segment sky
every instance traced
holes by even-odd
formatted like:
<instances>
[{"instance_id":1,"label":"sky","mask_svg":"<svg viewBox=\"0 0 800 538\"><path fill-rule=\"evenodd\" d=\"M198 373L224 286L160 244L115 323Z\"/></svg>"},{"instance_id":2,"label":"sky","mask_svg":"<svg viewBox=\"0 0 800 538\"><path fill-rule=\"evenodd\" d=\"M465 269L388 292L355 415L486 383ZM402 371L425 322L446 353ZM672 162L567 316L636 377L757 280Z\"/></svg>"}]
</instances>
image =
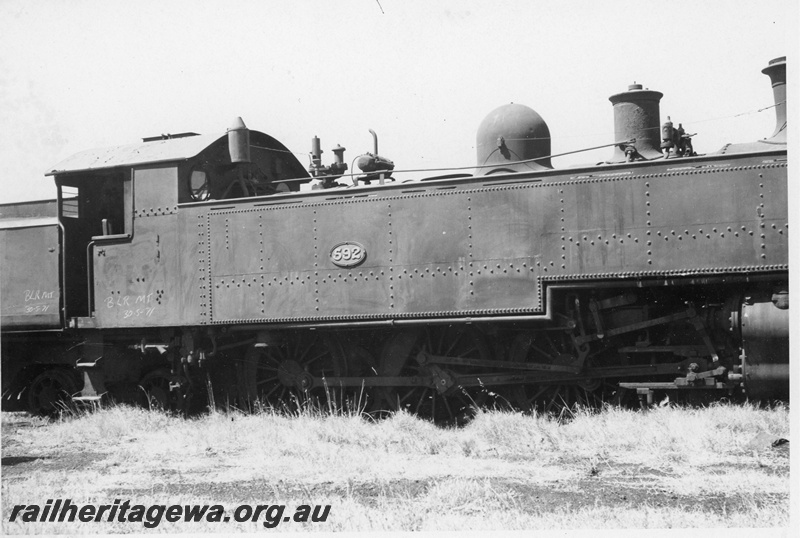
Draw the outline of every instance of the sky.
<instances>
[{"instance_id":1,"label":"sky","mask_svg":"<svg viewBox=\"0 0 800 538\"><path fill-rule=\"evenodd\" d=\"M135 143L145 137L189 131L221 135L238 115L249 127L272 135L297 154L305 166L313 135L321 137L324 164L331 163L333 146L346 146L345 162L373 149L369 128L378 132L381 153L400 169L474 166L475 136L482 119L496 107L513 101L535 109L549 125L554 155L614 142L612 107L608 98L635 82L663 93L660 118L670 117L695 135L694 147L699 153L713 152L730 142L748 142L770 136L776 124L773 108L773 99L768 77L760 73L772 58L789 55L790 99L797 97L798 71L792 52L798 50L798 0L509 0L505 1L371 0L301 1L229 0L0 0L0 203L56 197L53 179L43 174L68 156L87 149ZM610 159L611 147L552 160L557 168ZM797 117L797 100L789 101L789 117Z\"/></svg>"},{"instance_id":2,"label":"sky","mask_svg":"<svg viewBox=\"0 0 800 538\"><path fill-rule=\"evenodd\" d=\"M373 149L369 128L378 132L380 154L394 161L397 169L471 166L475 164L475 136L482 119L496 107L513 101L535 109L549 125L554 155L614 142L611 96L634 82L664 93L660 112L696 135L693 146L700 153L716 151L726 143L751 141L770 136L775 126L774 109L756 112L774 103L768 78L760 72L772 59L797 49L797 8L795 0L617 1L492 1L340 0L336 1L176 0L170 1L0 0L0 203L56 197L52 178L43 174L64 158L87 149L137 143L144 137L190 131L204 134L221 133L240 115L249 128L268 133L284 143L307 166L312 136L321 137L324 163L330 164L336 144L346 147L345 162ZM553 159L555 168L610 159L611 148Z\"/></svg>"}]
</instances>

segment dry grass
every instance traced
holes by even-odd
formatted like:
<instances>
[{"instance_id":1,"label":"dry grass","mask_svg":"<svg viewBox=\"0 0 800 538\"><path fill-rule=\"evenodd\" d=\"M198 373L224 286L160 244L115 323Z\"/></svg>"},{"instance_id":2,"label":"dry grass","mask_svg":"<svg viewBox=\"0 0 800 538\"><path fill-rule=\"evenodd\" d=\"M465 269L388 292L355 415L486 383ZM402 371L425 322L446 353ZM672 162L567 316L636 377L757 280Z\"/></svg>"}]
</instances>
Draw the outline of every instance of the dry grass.
<instances>
[{"instance_id":1,"label":"dry grass","mask_svg":"<svg viewBox=\"0 0 800 538\"><path fill-rule=\"evenodd\" d=\"M787 407L764 409L753 406L715 405L704 409L658 408L646 413L610 408L598 414L581 411L569 422L504 412L481 412L468 426L458 429L440 428L403 412L376 423L354 415L331 416L309 411L293 418L266 411L252 415L217 412L190 421L156 412L120 407L50 422L3 413L3 457L41 458L3 468L2 499L4 530L11 533L54 533L143 532L142 526L129 523L51 524L6 522L14 504L44 503L49 498L70 498L75 502L111 503L117 497L141 504L220 503L231 509L239 504L332 504L328 522L305 525L286 523L281 530L414 530L741 527L786 527L789 522L789 450L764 446L755 451L747 444L760 433L789 439L789 413ZM163 523L157 531L208 532L262 529L259 524Z\"/></svg>"}]
</instances>

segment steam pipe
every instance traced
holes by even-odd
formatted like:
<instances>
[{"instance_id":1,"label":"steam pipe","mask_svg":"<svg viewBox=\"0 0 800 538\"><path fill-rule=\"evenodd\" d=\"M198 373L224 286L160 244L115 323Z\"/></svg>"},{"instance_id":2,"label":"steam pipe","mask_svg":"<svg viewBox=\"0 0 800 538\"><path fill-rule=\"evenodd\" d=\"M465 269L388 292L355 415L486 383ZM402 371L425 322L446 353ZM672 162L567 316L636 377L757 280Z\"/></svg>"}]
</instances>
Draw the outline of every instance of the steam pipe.
<instances>
[{"instance_id":1,"label":"steam pipe","mask_svg":"<svg viewBox=\"0 0 800 538\"><path fill-rule=\"evenodd\" d=\"M378 140L376 132L370 128L369 131L373 137L374 141L374 155L377 156L378 154Z\"/></svg>"}]
</instances>

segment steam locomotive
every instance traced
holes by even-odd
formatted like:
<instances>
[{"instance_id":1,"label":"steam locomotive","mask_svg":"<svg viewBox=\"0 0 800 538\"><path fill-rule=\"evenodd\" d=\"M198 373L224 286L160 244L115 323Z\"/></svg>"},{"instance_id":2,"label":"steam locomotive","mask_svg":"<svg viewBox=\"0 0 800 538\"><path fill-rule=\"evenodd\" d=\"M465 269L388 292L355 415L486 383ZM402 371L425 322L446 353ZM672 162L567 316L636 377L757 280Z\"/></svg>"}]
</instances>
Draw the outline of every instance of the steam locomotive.
<instances>
[{"instance_id":1,"label":"steam locomotive","mask_svg":"<svg viewBox=\"0 0 800 538\"><path fill-rule=\"evenodd\" d=\"M162 135L135 144L77 153L52 168L57 200L0 205L0 243L2 247L2 375L4 404L47 413L66 397L82 402L142 400L170 407L215 404L290 406L304 398L362 404L369 409L405 409L436 420L455 421L466 407L504 403L523 409L544 409L634 395L647 402L662 394L743 395L752 399L789 398L788 237L785 57L765 67L774 91L777 126L771 137L698 155L682 126L660 121L660 93L634 85L610 98L614 112L614 150L607 162L559 170L552 167L549 128L536 111L515 103L492 110L477 130L477 165L469 171L429 176L399 170L375 148L357 159L361 174L348 174L342 147L333 148L334 163L323 165L319 138L313 139L308 169L276 138L247 128L239 118L226 133Z\"/></svg>"}]
</instances>

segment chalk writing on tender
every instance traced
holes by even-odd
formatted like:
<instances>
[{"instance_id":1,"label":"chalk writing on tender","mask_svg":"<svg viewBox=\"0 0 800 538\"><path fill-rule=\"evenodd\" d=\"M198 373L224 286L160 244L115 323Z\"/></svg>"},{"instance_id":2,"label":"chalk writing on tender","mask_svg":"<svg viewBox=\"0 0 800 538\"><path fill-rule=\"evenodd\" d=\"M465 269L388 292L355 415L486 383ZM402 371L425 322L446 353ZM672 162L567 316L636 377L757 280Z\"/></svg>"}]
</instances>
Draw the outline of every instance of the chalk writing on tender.
<instances>
[{"instance_id":1,"label":"chalk writing on tender","mask_svg":"<svg viewBox=\"0 0 800 538\"><path fill-rule=\"evenodd\" d=\"M51 301L58 298L57 291L44 291L36 289L38 290L24 290L24 301L25 303L24 310L26 314L35 314L46 313L52 304L50 303L41 303L41 301Z\"/></svg>"},{"instance_id":2,"label":"chalk writing on tender","mask_svg":"<svg viewBox=\"0 0 800 538\"><path fill-rule=\"evenodd\" d=\"M25 302L48 300L56 298L56 292L54 291L28 290L24 290Z\"/></svg>"},{"instance_id":3,"label":"chalk writing on tender","mask_svg":"<svg viewBox=\"0 0 800 538\"><path fill-rule=\"evenodd\" d=\"M123 319L138 317L150 317L156 308L156 305L148 306L154 302L153 293L134 296L128 295L115 297L111 296L106 298L105 303L108 309L112 309L116 307L123 308Z\"/></svg>"}]
</instances>

